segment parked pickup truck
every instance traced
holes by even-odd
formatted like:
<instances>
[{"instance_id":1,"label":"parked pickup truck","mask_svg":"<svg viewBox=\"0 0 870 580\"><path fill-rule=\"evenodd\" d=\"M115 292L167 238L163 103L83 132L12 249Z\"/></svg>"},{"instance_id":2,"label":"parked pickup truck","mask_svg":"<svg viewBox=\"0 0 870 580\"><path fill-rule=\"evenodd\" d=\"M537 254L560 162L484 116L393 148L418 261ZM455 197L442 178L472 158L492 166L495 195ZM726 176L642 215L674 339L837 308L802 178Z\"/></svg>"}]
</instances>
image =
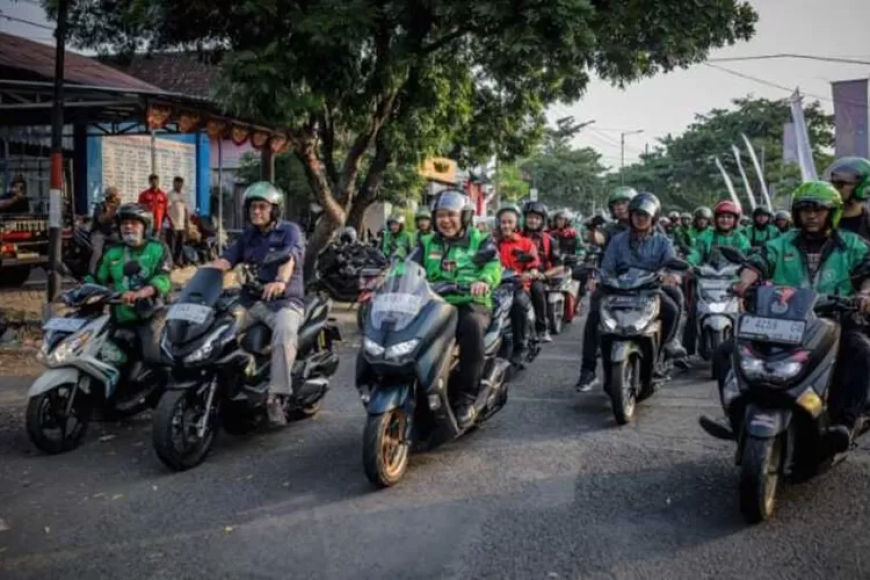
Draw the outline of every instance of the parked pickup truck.
<instances>
[{"instance_id":1,"label":"parked pickup truck","mask_svg":"<svg viewBox=\"0 0 870 580\"><path fill-rule=\"evenodd\" d=\"M9 287L21 287L27 281L33 268L43 266L48 263L48 249L49 229L47 216L43 214L13 214L11 215L0 215L0 286ZM63 232L64 242L71 236L72 230L66 227Z\"/></svg>"}]
</instances>

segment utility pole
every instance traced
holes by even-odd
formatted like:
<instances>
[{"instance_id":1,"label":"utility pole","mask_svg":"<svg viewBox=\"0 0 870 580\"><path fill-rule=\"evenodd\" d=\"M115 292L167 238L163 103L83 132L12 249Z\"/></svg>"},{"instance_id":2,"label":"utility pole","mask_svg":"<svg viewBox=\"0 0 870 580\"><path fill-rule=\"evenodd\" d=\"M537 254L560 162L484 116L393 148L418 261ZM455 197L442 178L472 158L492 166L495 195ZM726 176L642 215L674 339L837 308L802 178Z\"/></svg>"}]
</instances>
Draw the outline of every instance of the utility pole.
<instances>
[{"instance_id":1,"label":"utility pole","mask_svg":"<svg viewBox=\"0 0 870 580\"><path fill-rule=\"evenodd\" d=\"M620 133L620 145L621 153L620 157L621 161L620 166L620 175L621 183L624 184L624 176L625 154L625 138L627 135L631 135L643 133L643 129L639 129Z\"/></svg>"},{"instance_id":2,"label":"utility pole","mask_svg":"<svg viewBox=\"0 0 870 580\"><path fill-rule=\"evenodd\" d=\"M57 298L61 287L60 262L62 251L61 242L61 225L63 209L63 192L64 188L63 171L63 121L64 103L63 98L65 45L68 4L68 0L58 0L58 6L56 32L55 75L54 81L50 171L49 230L49 262L47 291L46 318L53 314L52 302Z\"/></svg>"}]
</instances>

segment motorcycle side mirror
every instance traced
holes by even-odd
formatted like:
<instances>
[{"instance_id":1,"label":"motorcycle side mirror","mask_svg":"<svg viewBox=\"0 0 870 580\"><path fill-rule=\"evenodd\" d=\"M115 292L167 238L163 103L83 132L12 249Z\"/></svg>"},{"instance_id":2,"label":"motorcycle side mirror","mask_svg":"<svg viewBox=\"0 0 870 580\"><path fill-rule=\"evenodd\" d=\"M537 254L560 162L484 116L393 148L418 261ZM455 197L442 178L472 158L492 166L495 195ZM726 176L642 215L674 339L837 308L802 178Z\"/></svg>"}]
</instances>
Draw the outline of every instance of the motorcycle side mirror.
<instances>
[{"instance_id":1,"label":"motorcycle side mirror","mask_svg":"<svg viewBox=\"0 0 870 580\"><path fill-rule=\"evenodd\" d=\"M742 264L746 262L747 258L741 251L729 246L720 246L718 249L723 256L730 262L735 263Z\"/></svg>"},{"instance_id":2,"label":"motorcycle side mirror","mask_svg":"<svg viewBox=\"0 0 870 580\"><path fill-rule=\"evenodd\" d=\"M513 253L514 257L522 264L527 264L532 262L536 259L532 254L518 250L514 250Z\"/></svg>"},{"instance_id":3,"label":"motorcycle side mirror","mask_svg":"<svg viewBox=\"0 0 870 580\"><path fill-rule=\"evenodd\" d=\"M129 261L124 264L123 270L123 274L127 277L132 277L138 275L141 271L141 266L138 262L134 261Z\"/></svg>"},{"instance_id":4,"label":"motorcycle side mirror","mask_svg":"<svg viewBox=\"0 0 870 580\"><path fill-rule=\"evenodd\" d=\"M686 271L690 269L689 263L681 259L677 258L673 258L666 263L665 266L666 269L676 271Z\"/></svg>"}]
</instances>

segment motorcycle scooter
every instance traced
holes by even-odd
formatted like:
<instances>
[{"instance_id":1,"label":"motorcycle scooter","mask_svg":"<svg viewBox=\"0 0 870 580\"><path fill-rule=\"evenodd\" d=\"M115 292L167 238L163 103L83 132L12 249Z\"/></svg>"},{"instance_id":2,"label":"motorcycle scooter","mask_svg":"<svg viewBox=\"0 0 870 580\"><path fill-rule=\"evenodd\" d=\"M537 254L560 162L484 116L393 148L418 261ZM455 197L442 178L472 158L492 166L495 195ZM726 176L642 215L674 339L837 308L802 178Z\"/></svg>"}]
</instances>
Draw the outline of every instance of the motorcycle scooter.
<instances>
[{"instance_id":1,"label":"motorcycle scooter","mask_svg":"<svg viewBox=\"0 0 870 580\"><path fill-rule=\"evenodd\" d=\"M458 363L458 347L455 340L458 311L441 296L468 289L452 284L429 285L425 270L416 262L409 260L394 263L381 287L376 291L365 327L362 347L357 358L356 385L367 415L363 439L363 466L368 479L377 487L389 487L399 482L407 470L411 449L428 450L460 436L488 419L501 409L507 400L508 390L505 379L510 363L499 356L505 326L509 324L509 308L503 308L492 317L492 322L485 335L485 352L483 376L475 405L477 415L474 423L466 427L458 425L451 402L457 398L459 385L452 378ZM474 261L487 262L493 258L485 256Z\"/></svg>"},{"instance_id":2,"label":"motorcycle scooter","mask_svg":"<svg viewBox=\"0 0 870 580\"><path fill-rule=\"evenodd\" d=\"M695 276L695 320L698 351L704 360L709 361L720 345L732 337L739 310L739 300L729 292L737 276L740 265L727 263L717 267L711 264L706 264L693 268ZM711 378L716 378L715 373Z\"/></svg>"}]
</instances>

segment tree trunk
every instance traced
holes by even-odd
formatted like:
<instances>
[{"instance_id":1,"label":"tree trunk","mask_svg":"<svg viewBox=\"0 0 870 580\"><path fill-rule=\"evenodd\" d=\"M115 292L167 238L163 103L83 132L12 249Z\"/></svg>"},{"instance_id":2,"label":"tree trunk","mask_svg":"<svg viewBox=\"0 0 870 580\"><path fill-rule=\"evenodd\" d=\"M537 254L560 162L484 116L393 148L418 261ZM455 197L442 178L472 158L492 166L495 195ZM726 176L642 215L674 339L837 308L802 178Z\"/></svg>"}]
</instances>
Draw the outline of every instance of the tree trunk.
<instances>
[{"instance_id":1,"label":"tree trunk","mask_svg":"<svg viewBox=\"0 0 870 580\"><path fill-rule=\"evenodd\" d=\"M381 132L376 140L376 150L375 155L370 164L363 184L352 201L347 220L347 224L355 229L361 235L366 208L376 201L378 193L383 182L386 171L390 161L390 157L383 134Z\"/></svg>"}]
</instances>

